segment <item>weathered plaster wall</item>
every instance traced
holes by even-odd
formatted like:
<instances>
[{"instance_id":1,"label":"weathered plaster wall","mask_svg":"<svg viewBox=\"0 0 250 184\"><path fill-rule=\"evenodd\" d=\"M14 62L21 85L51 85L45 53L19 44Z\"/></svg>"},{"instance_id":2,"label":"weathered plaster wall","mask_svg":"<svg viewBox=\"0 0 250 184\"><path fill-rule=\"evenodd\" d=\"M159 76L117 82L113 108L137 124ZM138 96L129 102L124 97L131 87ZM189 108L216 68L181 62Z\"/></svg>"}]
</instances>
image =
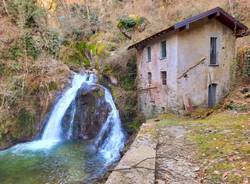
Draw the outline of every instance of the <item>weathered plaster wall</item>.
<instances>
[{"instance_id":1,"label":"weathered plaster wall","mask_svg":"<svg viewBox=\"0 0 250 184\"><path fill-rule=\"evenodd\" d=\"M184 105L190 100L193 106L207 106L208 102L208 88L209 84L214 83L218 84L216 97L217 102L228 93L230 86L230 68L235 56L235 38L232 31L227 27L223 25L215 19L207 19L190 25L189 29L188 29L163 37L157 39L148 44L144 49L138 50L137 54L138 68L139 109L147 118L166 110L170 110L176 112L180 112L184 110ZM209 66L210 58L210 36L214 36L218 37L218 56L219 66ZM167 40L167 59L161 61L161 41ZM167 71L167 86L162 85L161 76L160 71ZM203 57L205 60L187 73L186 77L178 78L191 67L197 64ZM151 47L152 62L147 62L147 47ZM148 85L148 72L152 72L152 84Z\"/></svg>"},{"instance_id":2,"label":"weathered plaster wall","mask_svg":"<svg viewBox=\"0 0 250 184\"><path fill-rule=\"evenodd\" d=\"M147 62L147 47L137 52L138 69L138 73L139 103L139 109L143 112L146 117L150 117L153 115L161 112L168 109L175 109L177 98L176 94L177 86L176 76L177 72L177 35L171 35L171 36L160 38L149 44L151 48L151 62ZM161 41L165 40L167 41L167 59L161 59ZM167 85L162 85L161 75L161 71L167 71ZM150 85L148 82L148 72L152 72L152 82Z\"/></svg>"},{"instance_id":3,"label":"weathered plaster wall","mask_svg":"<svg viewBox=\"0 0 250 184\"><path fill-rule=\"evenodd\" d=\"M234 59L235 53L234 51L235 47L235 38L232 31L230 29L214 19L211 20L207 19L198 23L190 25L189 29L178 33L178 71L177 78L183 74L187 69L193 66L199 62L202 58L206 58L203 63L194 68L187 73L187 77L183 77L177 81L178 87L177 91L178 97L178 105L183 107L184 101L191 100L193 106L207 106L208 102L208 88L209 84L213 83L217 83L217 94L216 96L217 102L228 93L230 86L230 66ZM218 37L218 66L209 66L210 58L210 36L214 36Z\"/></svg>"}]
</instances>

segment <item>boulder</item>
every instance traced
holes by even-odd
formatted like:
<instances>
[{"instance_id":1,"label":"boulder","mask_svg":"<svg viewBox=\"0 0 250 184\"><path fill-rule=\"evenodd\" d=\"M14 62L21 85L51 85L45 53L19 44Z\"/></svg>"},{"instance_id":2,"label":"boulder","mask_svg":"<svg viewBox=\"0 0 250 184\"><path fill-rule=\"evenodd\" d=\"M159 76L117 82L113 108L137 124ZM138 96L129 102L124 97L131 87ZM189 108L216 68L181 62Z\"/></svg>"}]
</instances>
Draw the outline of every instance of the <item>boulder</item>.
<instances>
[{"instance_id":1,"label":"boulder","mask_svg":"<svg viewBox=\"0 0 250 184\"><path fill-rule=\"evenodd\" d=\"M76 139L80 139L89 140L95 138L100 130L102 126L105 122L111 109L111 107L105 100L105 92L103 88L98 85L88 85L84 84L79 90L75 101L76 109L74 121L73 134L73 138Z\"/></svg>"}]
</instances>

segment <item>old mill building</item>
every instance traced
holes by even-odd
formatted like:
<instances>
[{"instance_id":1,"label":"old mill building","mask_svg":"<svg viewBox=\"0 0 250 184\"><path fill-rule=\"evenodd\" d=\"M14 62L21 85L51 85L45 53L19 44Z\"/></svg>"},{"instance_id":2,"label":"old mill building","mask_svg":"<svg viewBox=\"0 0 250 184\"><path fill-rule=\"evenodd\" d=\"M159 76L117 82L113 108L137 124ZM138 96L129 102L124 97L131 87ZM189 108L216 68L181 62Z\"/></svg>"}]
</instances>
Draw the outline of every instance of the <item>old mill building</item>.
<instances>
[{"instance_id":1,"label":"old mill building","mask_svg":"<svg viewBox=\"0 0 250 184\"><path fill-rule=\"evenodd\" d=\"M248 32L248 28L222 9L218 7L182 21L135 44L129 47L129 49L136 48L137 52L139 103L139 110L148 117L168 110L176 112L183 112L199 106L206 107L213 107L230 91L230 69L235 58L235 46L236 38L244 36Z\"/></svg>"}]
</instances>

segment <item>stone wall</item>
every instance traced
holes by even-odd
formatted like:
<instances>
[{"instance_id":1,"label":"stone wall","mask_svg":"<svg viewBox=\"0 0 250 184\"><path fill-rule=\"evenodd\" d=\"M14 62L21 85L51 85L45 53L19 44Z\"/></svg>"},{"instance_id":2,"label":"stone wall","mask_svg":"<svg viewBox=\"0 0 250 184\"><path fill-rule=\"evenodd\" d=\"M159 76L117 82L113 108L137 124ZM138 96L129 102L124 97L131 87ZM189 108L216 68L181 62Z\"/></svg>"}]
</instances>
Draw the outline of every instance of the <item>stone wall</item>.
<instances>
[{"instance_id":1,"label":"stone wall","mask_svg":"<svg viewBox=\"0 0 250 184\"><path fill-rule=\"evenodd\" d=\"M151 62L147 62L147 47L137 52L138 72L138 90L139 90L138 94L139 110L143 112L146 117L150 117L154 115L167 110L168 109L175 109L176 105L177 98L176 94L177 86L176 78L177 68L177 35L172 35L172 36L160 38L155 42L150 44L152 56ZM167 59L161 59L161 47L160 42L166 40L167 44ZM161 71L167 71L167 85L162 85L161 75ZM148 78L148 72L152 72L152 83L149 85Z\"/></svg>"},{"instance_id":2,"label":"stone wall","mask_svg":"<svg viewBox=\"0 0 250 184\"><path fill-rule=\"evenodd\" d=\"M185 77L181 77L178 81L177 93L178 95L178 103L180 107L184 105L184 100L190 99L193 106L207 106L208 102L208 88L209 84L216 83L217 85L217 93L216 95L217 103L227 94L230 88L230 66L234 59L235 55L234 48L235 50L235 38L233 34L232 30L225 26L215 19L207 19L190 25L190 29L182 31L178 33L178 72L177 76L180 77L186 71L191 67L196 65L200 61L203 59L205 60L200 64L195 67L188 72ZM217 45L218 53L218 66L210 66L210 37L216 36L218 40L218 47Z\"/></svg>"},{"instance_id":3,"label":"stone wall","mask_svg":"<svg viewBox=\"0 0 250 184\"><path fill-rule=\"evenodd\" d=\"M208 85L212 83L217 83L217 92L216 96L217 102L227 94L230 88L230 68L231 64L234 60L235 54L235 43L236 39L233 34L233 31L228 28L215 19L204 19L204 20L191 24L188 29L172 34L167 35L154 40L142 49L137 51L138 73L138 94L139 110L148 118L165 111L182 112L188 103L194 106L207 106L208 102ZM210 37L215 36L218 38L218 56L219 66L210 66ZM165 39L167 43L167 59L161 59L161 41L164 41ZM162 85L161 75L161 71L167 71L167 85ZM147 47L151 46L151 62L147 62ZM152 72L152 83L149 85L148 76L148 72ZM184 72L186 75L182 76Z\"/></svg>"}]
</instances>

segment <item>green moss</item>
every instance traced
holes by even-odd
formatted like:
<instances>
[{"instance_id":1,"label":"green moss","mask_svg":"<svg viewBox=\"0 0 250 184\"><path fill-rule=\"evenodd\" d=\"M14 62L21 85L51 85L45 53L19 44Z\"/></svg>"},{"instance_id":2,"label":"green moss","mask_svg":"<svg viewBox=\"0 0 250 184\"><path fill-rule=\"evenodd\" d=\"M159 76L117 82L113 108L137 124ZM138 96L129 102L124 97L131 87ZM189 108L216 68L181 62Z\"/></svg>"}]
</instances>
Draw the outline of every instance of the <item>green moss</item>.
<instances>
[{"instance_id":1,"label":"green moss","mask_svg":"<svg viewBox=\"0 0 250 184\"><path fill-rule=\"evenodd\" d=\"M100 89L95 90L93 93L92 93L94 97L99 98L103 97L104 95L104 91Z\"/></svg>"}]
</instances>

